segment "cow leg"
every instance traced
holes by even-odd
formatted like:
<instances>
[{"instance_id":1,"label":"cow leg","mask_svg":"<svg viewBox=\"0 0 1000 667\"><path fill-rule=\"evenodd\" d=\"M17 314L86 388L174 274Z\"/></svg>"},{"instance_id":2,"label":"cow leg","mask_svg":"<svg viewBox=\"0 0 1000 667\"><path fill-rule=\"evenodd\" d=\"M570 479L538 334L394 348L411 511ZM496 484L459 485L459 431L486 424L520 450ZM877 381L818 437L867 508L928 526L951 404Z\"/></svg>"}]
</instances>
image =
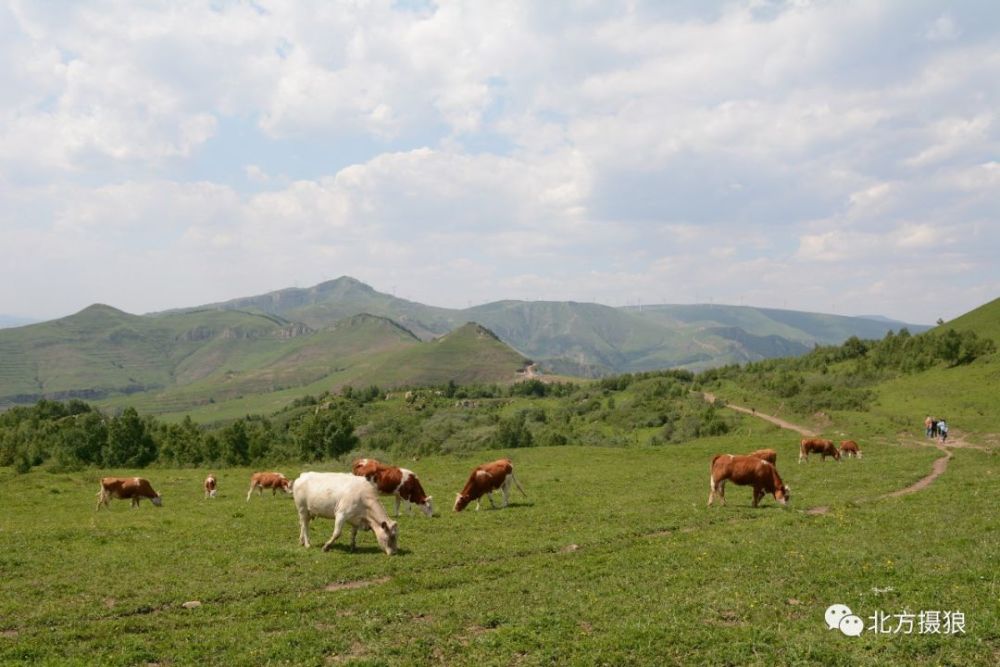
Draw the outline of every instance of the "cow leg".
<instances>
[{"instance_id":1,"label":"cow leg","mask_svg":"<svg viewBox=\"0 0 1000 667\"><path fill-rule=\"evenodd\" d=\"M300 525L300 545L308 548L310 547L309 534L309 529L310 517L307 511L299 511Z\"/></svg>"},{"instance_id":2,"label":"cow leg","mask_svg":"<svg viewBox=\"0 0 1000 667\"><path fill-rule=\"evenodd\" d=\"M400 496L398 495L394 495L395 507L395 514L396 518L398 518L400 513Z\"/></svg>"},{"instance_id":3,"label":"cow leg","mask_svg":"<svg viewBox=\"0 0 1000 667\"><path fill-rule=\"evenodd\" d=\"M492 494L492 490L486 494L486 496L490 502L491 508L496 509L496 505L493 498Z\"/></svg>"},{"instance_id":4,"label":"cow leg","mask_svg":"<svg viewBox=\"0 0 1000 667\"><path fill-rule=\"evenodd\" d=\"M138 496L134 496L131 500L131 506L134 510L139 508L139 498Z\"/></svg>"},{"instance_id":5,"label":"cow leg","mask_svg":"<svg viewBox=\"0 0 1000 667\"><path fill-rule=\"evenodd\" d=\"M352 532L351 539L351 550L353 553L356 549L356 538L358 531L358 527L352 524L351 527Z\"/></svg>"},{"instance_id":6,"label":"cow leg","mask_svg":"<svg viewBox=\"0 0 1000 667\"><path fill-rule=\"evenodd\" d=\"M511 479L509 475L508 475L501 487L501 490L503 498L503 507L507 508L509 504L509 492L511 484Z\"/></svg>"},{"instance_id":7,"label":"cow leg","mask_svg":"<svg viewBox=\"0 0 1000 667\"><path fill-rule=\"evenodd\" d=\"M717 496L720 500L722 506L726 506L725 493L725 488L726 480L724 479L718 482L717 487Z\"/></svg>"},{"instance_id":8,"label":"cow leg","mask_svg":"<svg viewBox=\"0 0 1000 667\"><path fill-rule=\"evenodd\" d=\"M246 499L248 503L249 502L253 491L255 487L255 484L251 483Z\"/></svg>"},{"instance_id":9,"label":"cow leg","mask_svg":"<svg viewBox=\"0 0 1000 667\"><path fill-rule=\"evenodd\" d=\"M753 501L752 506L757 507L761 498L763 497L764 493L760 488L754 487L753 492Z\"/></svg>"},{"instance_id":10,"label":"cow leg","mask_svg":"<svg viewBox=\"0 0 1000 667\"><path fill-rule=\"evenodd\" d=\"M330 539L323 545L322 550L325 552L330 550L334 542L338 539L342 532L345 516L343 513L337 513L335 519L334 530Z\"/></svg>"}]
</instances>

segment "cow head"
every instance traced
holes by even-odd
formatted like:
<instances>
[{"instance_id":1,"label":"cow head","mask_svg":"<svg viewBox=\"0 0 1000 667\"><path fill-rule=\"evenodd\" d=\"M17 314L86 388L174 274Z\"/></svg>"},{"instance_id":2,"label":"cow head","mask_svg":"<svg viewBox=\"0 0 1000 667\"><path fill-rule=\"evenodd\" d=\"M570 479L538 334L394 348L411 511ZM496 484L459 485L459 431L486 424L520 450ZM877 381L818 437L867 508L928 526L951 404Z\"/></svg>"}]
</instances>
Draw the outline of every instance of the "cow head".
<instances>
[{"instance_id":1,"label":"cow head","mask_svg":"<svg viewBox=\"0 0 1000 667\"><path fill-rule=\"evenodd\" d=\"M425 501L421 506L421 509L427 517L433 517L432 496L426 496Z\"/></svg>"},{"instance_id":2,"label":"cow head","mask_svg":"<svg viewBox=\"0 0 1000 667\"><path fill-rule=\"evenodd\" d=\"M790 499L790 488L786 485L782 484L774 493L774 497L779 503L783 505L787 505L787 503Z\"/></svg>"},{"instance_id":3,"label":"cow head","mask_svg":"<svg viewBox=\"0 0 1000 667\"><path fill-rule=\"evenodd\" d=\"M463 510L469 503L473 499L468 495L464 495L461 493L456 493L456 500L453 508L455 512L459 512Z\"/></svg>"},{"instance_id":4,"label":"cow head","mask_svg":"<svg viewBox=\"0 0 1000 667\"><path fill-rule=\"evenodd\" d=\"M398 526L397 522L390 520L379 522L372 521L370 524L372 530L375 534L380 546L387 555L393 555L398 549Z\"/></svg>"},{"instance_id":5,"label":"cow head","mask_svg":"<svg viewBox=\"0 0 1000 667\"><path fill-rule=\"evenodd\" d=\"M150 499L153 504L158 507L162 506L162 497L159 495L155 495Z\"/></svg>"},{"instance_id":6,"label":"cow head","mask_svg":"<svg viewBox=\"0 0 1000 667\"><path fill-rule=\"evenodd\" d=\"M280 482L280 488L283 492L287 494L292 492L293 485L292 481L288 479L283 477Z\"/></svg>"}]
</instances>

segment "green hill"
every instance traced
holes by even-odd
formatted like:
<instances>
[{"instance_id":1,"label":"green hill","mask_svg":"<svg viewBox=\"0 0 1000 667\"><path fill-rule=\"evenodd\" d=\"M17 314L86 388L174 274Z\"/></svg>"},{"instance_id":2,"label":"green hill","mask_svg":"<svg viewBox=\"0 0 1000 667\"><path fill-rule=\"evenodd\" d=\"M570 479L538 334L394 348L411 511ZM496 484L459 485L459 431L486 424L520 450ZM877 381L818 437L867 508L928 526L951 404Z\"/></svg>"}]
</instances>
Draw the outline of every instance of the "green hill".
<instances>
[{"instance_id":1,"label":"green hill","mask_svg":"<svg viewBox=\"0 0 1000 667\"><path fill-rule=\"evenodd\" d=\"M974 331L977 335L990 338L1000 346L1000 297L940 326L941 330L952 328L960 332L969 330Z\"/></svg>"},{"instance_id":2,"label":"green hill","mask_svg":"<svg viewBox=\"0 0 1000 667\"><path fill-rule=\"evenodd\" d=\"M367 313L389 318L401 324L422 339L427 340L448 332L464 321L457 317L457 311L424 305L378 292L371 287L351 277L345 276L308 288L288 288L261 295L242 298L198 307L198 310L219 309L269 313L319 329L347 317L361 313Z\"/></svg>"},{"instance_id":3,"label":"green hill","mask_svg":"<svg viewBox=\"0 0 1000 667\"><path fill-rule=\"evenodd\" d=\"M664 305L618 308L591 303L530 301L499 301L459 310L428 306L382 293L355 279L345 276L308 288L287 289L200 307L265 312L317 328L361 311L376 314L399 322L426 341L474 320L494 331L507 344L536 360L547 372L589 377L670 367L698 370L720 365L804 353L815 344L838 343L850 337L879 338L890 330L908 326L913 333L928 327L884 320L737 306L713 305Z\"/></svg>"}]
</instances>

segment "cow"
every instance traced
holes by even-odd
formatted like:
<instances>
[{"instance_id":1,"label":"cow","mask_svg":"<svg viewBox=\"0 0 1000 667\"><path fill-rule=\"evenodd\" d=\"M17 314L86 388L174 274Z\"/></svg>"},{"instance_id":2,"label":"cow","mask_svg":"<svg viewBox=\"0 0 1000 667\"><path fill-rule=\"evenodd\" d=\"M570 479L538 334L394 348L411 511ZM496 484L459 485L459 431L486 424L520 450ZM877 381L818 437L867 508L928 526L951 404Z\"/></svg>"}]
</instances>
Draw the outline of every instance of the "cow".
<instances>
[{"instance_id":1,"label":"cow","mask_svg":"<svg viewBox=\"0 0 1000 667\"><path fill-rule=\"evenodd\" d=\"M98 499L96 510L100 509L102 505L109 508L109 501L112 497L120 499L130 499L132 508L138 509L140 498L148 498L157 507L162 506L162 497L154 491L149 481L145 478L135 477L120 478L116 477L105 477L100 480L101 487L97 495Z\"/></svg>"},{"instance_id":2,"label":"cow","mask_svg":"<svg viewBox=\"0 0 1000 667\"><path fill-rule=\"evenodd\" d=\"M710 468L710 493L707 504L711 506L716 495L721 501L722 505L725 505L724 489L726 481L731 481L736 485L753 485L753 507L757 507L760 500L767 493L771 493L778 502L785 506L790 499L790 488L783 483L774 465L756 456L721 454L713 457Z\"/></svg>"},{"instance_id":3,"label":"cow","mask_svg":"<svg viewBox=\"0 0 1000 667\"><path fill-rule=\"evenodd\" d=\"M206 478L203 485L204 487L205 498L214 498L217 494L217 481L214 475L210 473Z\"/></svg>"},{"instance_id":4,"label":"cow","mask_svg":"<svg viewBox=\"0 0 1000 667\"><path fill-rule=\"evenodd\" d=\"M480 498L485 494L489 500L492 507L496 508L492 495L493 491L500 487L503 495L503 507L507 507L509 503L509 491L512 481L526 498L527 496L514 474L512 463L509 459L504 458L478 466L472 471L463 489L457 495L453 510L460 513L472 500L476 500L476 510L480 510Z\"/></svg>"},{"instance_id":5,"label":"cow","mask_svg":"<svg viewBox=\"0 0 1000 667\"><path fill-rule=\"evenodd\" d=\"M286 478L283 474L275 472L257 472L252 475L246 500L249 502L252 492L256 489L261 496L264 488L270 488L273 496L279 490L285 493L291 493L291 481Z\"/></svg>"},{"instance_id":6,"label":"cow","mask_svg":"<svg viewBox=\"0 0 1000 667\"><path fill-rule=\"evenodd\" d=\"M835 460L840 461L840 453L832 441L825 439L809 438L805 438L800 441L800 452L798 462L807 461L810 453L816 453L821 455L824 462L827 456L832 456Z\"/></svg>"},{"instance_id":7,"label":"cow","mask_svg":"<svg viewBox=\"0 0 1000 667\"><path fill-rule=\"evenodd\" d=\"M351 551L356 549L356 536L359 529L373 531L381 548L388 556L396 553L398 546L398 524L389 518L385 509L378 498L375 487L365 479L348 473L303 472L292 484L292 492L298 513L300 525L300 544L306 548L310 547L308 531L310 520L318 517L334 519L334 530L332 536L322 547L323 551L329 551L342 532L345 522L351 525Z\"/></svg>"},{"instance_id":8,"label":"cow","mask_svg":"<svg viewBox=\"0 0 1000 667\"><path fill-rule=\"evenodd\" d=\"M776 463L777 454L776 450L767 448L769 449L761 449L750 453L749 455L767 461L773 465L777 464Z\"/></svg>"},{"instance_id":9,"label":"cow","mask_svg":"<svg viewBox=\"0 0 1000 667\"><path fill-rule=\"evenodd\" d=\"M363 458L354 462L352 469L354 475L364 477L375 486L380 493L387 495L393 495L395 500L395 515L398 519L401 499L407 502L408 512L412 511L412 503L420 506L425 515L429 517L433 516L432 497L427 495L421 485L415 473L408 469L385 465L374 459Z\"/></svg>"},{"instance_id":10,"label":"cow","mask_svg":"<svg viewBox=\"0 0 1000 667\"><path fill-rule=\"evenodd\" d=\"M842 456L855 457L861 460L862 456L862 453L855 441L851 440L845 440L840 443L840 447L839 451Z\"/></svg>"}]
</instances>

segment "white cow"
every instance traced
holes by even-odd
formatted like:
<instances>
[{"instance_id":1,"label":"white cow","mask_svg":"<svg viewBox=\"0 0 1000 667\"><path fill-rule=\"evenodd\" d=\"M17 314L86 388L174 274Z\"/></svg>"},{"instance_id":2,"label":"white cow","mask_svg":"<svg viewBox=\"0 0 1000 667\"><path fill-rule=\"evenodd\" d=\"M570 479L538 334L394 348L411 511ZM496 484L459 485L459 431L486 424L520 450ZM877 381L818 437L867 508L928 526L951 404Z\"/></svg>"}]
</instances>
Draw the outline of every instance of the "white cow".
<instances>
[{"instance_id":1,"label":"white cow","mask_svg":"<svg viewBox=\"0 0 1000 667\"><path fill-rule=\"evenodd\" d=\"M378 498L376 488L364 478L345 473L303 472L292 484L292 492L299 516L300 526L300 544L306 547L310 546L308 531L311 519L318 517L334 519L334 530L332 536L323 546L323 551L328 551L341 534L345 522L350 524L352 529L351 548L355 548L358 529L373 530L381 548L390 556L397 551L398 531L397 523L391 520Z\"/></svg>"}]
</instances>

